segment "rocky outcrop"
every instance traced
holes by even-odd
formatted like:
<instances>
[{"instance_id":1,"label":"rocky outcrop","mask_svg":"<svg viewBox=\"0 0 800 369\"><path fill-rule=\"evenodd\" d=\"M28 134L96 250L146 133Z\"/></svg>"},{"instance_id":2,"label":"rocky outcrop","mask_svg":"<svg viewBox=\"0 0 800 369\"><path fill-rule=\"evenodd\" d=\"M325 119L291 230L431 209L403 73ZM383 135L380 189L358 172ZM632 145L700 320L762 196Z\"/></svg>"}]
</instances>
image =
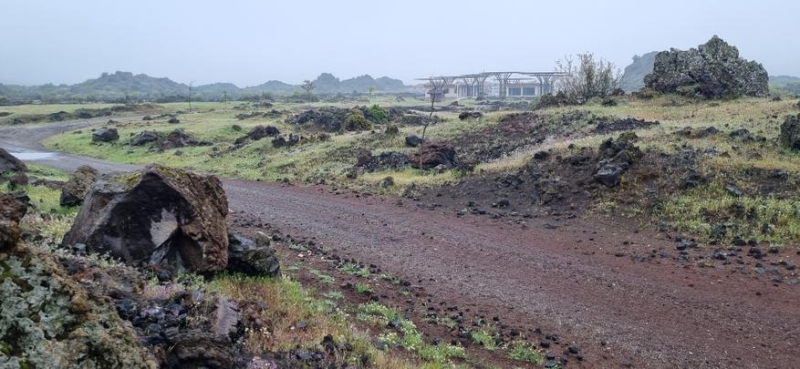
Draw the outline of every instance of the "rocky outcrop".
<instances>
[{"instance_id":1,"label":"rocky outcrop","mask_svg":"<svg viewBox=\"0 0 800 369\"><path fill-rule=\"evenodd\" d=\"M786 117L784 122L781 126L779 140L782 145L793 150L800 151L800 114L794 116L790 115Z\"/></svg>"},{"instance_id":2,"label":"rocky outcrop","mask_svg":"<svg viewBox=\"0 0 800 369\"><path fill-rule=\"evenodd\" d=\"M59 202L61 206L74 206L82 204L84 198L89 190L98 178L98 174L97 170L89 166L84 165L77 168L68 181L62 186L60 198Z\"/></svg>"},{"instance_id":3,"label":"rocky outcrop","mask_svg":"<svg viewBox=\"0 0 800 369\"><path fill-rule=\"evenodd\" d=\"M92 142L114 142L118 140L119 136L118 132L116 128L102 128L92 133Z\"/></svg>"},{"instance_id":4,"label":"rocky outcrop","mask_svg":"<svg viewBox=\"0 0 800 369\"><path fill-rule=\"evenodd\" d=\"M199 272L211 272L223 270L226 266L228 245L226 216L228 212L227 199L218 178L155 165L151 165L137 172L97 182L89 192L73 226L64 238L62 244L68 246L83 244L88 252L107 253L132 265L143 265L165 263Z\"/></svg>"},{"instance_id":5,"label":"rocky outcrop","mask_svg":"<svg viewBox=\"0 0 800 369\"><path fill-rule=\"evenodd\" d=\"M768 75L762 64L752 61L748 61L739 57L739 52L737 48L728 44L715 35L711 40L695 49L684 51L673 49L669 51L662 51L656 56L653 71L645 77L645 85L654 90L665 93L679 93L702 97L707 99L734 98L744 96L768 96Z\"/></svg>"},{"instance_id":6,"label":"rocky outcrop","mask_svg":"<svg viewBox=\"0 0 800 369\"><path fill-rule=\"evenodd\" d=\"M12 155L4 149L0 148L0 174L12 172L25 172L27 169L26 165L21 161Z\"/></svg>"}]
</instances>

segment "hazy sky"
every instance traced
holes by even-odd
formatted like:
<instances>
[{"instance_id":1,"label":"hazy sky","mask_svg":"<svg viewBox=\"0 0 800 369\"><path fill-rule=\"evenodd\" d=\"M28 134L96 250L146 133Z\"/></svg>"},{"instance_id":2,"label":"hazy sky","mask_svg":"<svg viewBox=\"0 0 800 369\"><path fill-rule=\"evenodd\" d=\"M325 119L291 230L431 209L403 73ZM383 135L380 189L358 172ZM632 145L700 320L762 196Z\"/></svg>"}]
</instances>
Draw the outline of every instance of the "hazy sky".
<instances>
[{"instance_id":1,"label":"hazy sky","mask_svg":"<svg viewBox=\"0 0 800 369\"><path fill-rule=\"evenodd\" d=\"M277 79L294 84L327 71L343 79L363 74L395 77L410 83L415 77L499 70L552 71L556 60L568 54L593 52L624 68L633 55L674 47L685 49L703 43L715 34L738 47L742 56L762 62L771 75L786 74L800 76L800 28L797 23L800 1L792 0L731 1L677 0L653 2L640 0L530 1L483 0L323 1L294 0L272 1L177 1L2 0L0 28L0 83L35 84L48 83L74 83L119 70L164 77L186 83L232 82L242 87Z\"/></svg>"}]
</instances>

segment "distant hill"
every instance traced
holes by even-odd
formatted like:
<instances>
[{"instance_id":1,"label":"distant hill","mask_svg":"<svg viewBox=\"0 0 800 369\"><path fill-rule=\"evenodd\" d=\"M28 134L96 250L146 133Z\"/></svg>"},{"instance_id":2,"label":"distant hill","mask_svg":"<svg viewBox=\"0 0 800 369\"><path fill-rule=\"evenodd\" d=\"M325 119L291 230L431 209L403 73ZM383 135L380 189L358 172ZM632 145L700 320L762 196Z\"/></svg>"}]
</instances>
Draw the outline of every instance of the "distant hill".
<instances>
[{"instance_id":1,"label":"distant hill","mask_svg":"<svg viewBox=\"0 0 800 369\"><path fill-rule=\"evenodd\" d=\"M272 93L287 94L301 91L301 88L298 86L285 83L280 81L275 80L272 80L256 86L249 87L242 89L243 92L251 94L259 94L265 92Z\"/></svg>"},{"instance_id":2,"label":"distant hill","mask_svg":"<svg viewBox=\"0 0 800 369\"><path fill-rule=\"evenodd\" d=\"M148 100L158 102L185 101L189 98L190 85L175 82L167 78L157 78L142 74L135 75L129 72L118 71L114 73L104 73L97 78L72 85L57 85L49 84L36 86L0 85L0 104L39 100L47 102L73 102L96 101L119 102ZM256 86L241 88L231 83L216 83L191 87L192 100L209 100L238 99L247 95L258 95L263 93L290 94L303 91L299 86L273 80ZM407 89L400 80L384 77L376 79L368 75L347 79L341 81L330 73L323 73L314 82L315 86L314 93L321 94L360 92L365 93L370 91L370 87L379 92L402 92Z\"/></svg>"},{"instance_id":3,"label":"distant hill","mask_svg":"<svg viewBox=\"0 0 800 369\"><path fill-rule=\"evenodd\" d=\"M644 81L645 74L646 75L653 72L656 56L658 52L654 51L640 56L637 55L633 57L633 62L625 68L623 75L620 82L620 87L627 92L633 92L638 91L645 86Z\"/></svg>"},{"instance_id":4,"label":"distant hill","mask_svg":"<svg viewBox=\"0 0 800 369\"><path fill-rule=\"evenodd\" d=\"M800 77L789 76L783 75L778 76L770 76L769 83L774 87L796 94L800 95Z\"/></svg>"},{"instance_id":5,"label":"distant hill","mask_svg":"<svg viewBox=\"0 0 800 369\"><path fill-rule=\"evenodd\" d=\"M354 91L362 93L369 92L372 87L375 92L403 92L406 88L402 81L386 77L382 77L375 79L369 75L364 75L348 79L342 80L341 81L330 73L323 73L312 81L315 87L314 91L320 93L349 93Z\"/></svg>"}]
</instances>

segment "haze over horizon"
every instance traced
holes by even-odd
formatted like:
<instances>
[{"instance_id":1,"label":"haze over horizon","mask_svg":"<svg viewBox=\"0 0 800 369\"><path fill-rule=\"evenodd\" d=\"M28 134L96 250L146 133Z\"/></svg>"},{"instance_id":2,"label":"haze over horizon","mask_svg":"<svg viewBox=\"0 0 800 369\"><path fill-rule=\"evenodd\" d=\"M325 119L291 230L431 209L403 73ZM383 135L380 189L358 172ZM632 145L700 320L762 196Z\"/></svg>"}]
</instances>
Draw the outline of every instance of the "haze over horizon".
<instances>
[{"instance_id":1,"label":"haze over horizon","mask_svg":"<svg viewBox=\"0 0 800 369\"><path fill-rule=\"evenodd\" d=\"M255 1L141 1L123 4L92 0L68 2L35 0L12 0L3 5L8 16L0 25L4 40L0 63L0 84L71 84L98 77L103 72L125 71L199 85L218 82L231 82L241 87L257 85L273 79L296 84L327 71L342 79L366 74L399 78L409 85L416 77L498 70L552 71L556 60L572 54L590 52L613 62L621 69L630 63L632 56L672 48L686 49L700 45L716 34L738 48L742 57L763 63L770 75L800 75L800 50L791 46L796 44L795 18L800 12L800 3L766 0L757 3L738 0L722 4L681 0L658 4L638 1L616 0L602 2L574 1L544 4L499 0L490 4L459 1L428 2L417 0L394 3L359 1L324 2L304 0L270 3Z\"/></svg>"}]
</instances>

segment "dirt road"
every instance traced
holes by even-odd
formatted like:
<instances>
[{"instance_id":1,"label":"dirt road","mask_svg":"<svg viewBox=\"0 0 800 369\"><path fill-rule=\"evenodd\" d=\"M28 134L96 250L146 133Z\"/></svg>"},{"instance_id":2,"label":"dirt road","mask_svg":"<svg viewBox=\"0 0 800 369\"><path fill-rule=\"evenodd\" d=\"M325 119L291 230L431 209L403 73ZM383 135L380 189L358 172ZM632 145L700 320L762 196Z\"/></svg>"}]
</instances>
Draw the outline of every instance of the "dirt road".
<instances>
[{"instance_id":1,"label":"dirt road","mask_svg":"<svg viewBox=\"0 0 800 369\"><path fill-rule=\"evenodd\" d=\"M675 244L649 233L581 218L559 223L557 230L543 227L545 220L532 220L524 228L469 215L458 219L453 211L425 210L408 201L398 206L397 199L333 195L323 188L306 188L226 179L224 183L232 210L250 213L287 232L312 237L341 254L374 263L395 274L420 283L437 298L472 309L500 313L508 323L542 328L580 346L586 360L585 367L615 368L627 366L661 368L791 368L800 366L800 287L753 276L742 271L757 268L757 262L769 265L769 261L744 258L741 267L701 267L668 259L638 260L630 255L674 252ZM37 140L62 128L40 128L0 129L0 146L20 150L41 150ZM63 154L53 165L67 170L83 163L97 166L97 161ZM771 260L783 257L797 260L793 250ZM103 170L126 169L106 162Z\"/></svg>"}]
</instances>

